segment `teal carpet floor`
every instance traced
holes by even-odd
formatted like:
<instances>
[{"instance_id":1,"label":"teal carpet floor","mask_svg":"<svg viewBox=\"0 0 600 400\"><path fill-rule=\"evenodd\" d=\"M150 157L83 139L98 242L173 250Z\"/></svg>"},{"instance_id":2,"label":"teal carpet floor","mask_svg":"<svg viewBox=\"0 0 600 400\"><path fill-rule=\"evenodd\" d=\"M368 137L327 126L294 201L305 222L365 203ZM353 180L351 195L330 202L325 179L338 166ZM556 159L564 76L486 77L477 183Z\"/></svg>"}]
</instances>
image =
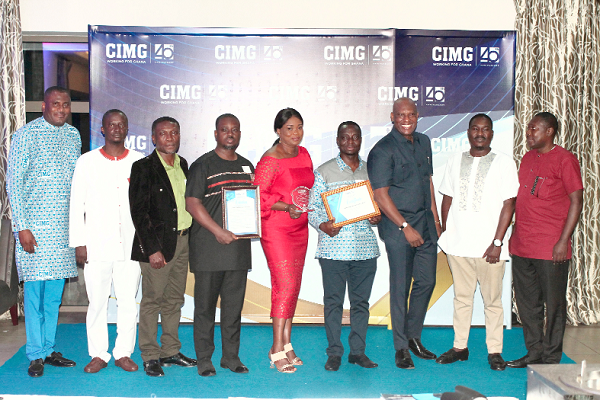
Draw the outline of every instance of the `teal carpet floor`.
<instances>
[{"instance_id":1,"label":"teal carpet floor","mask_svg":"<svg viewBox=\"0 0 600 400\"><path fill-rule=\"evenodd\" d=\"M140 371L128 373L115 366L112 359L108 367L95 374L84 373L83 368L89 361L85 328L85 324L63 324L58 327L57 350L78 363L74 368L61 368L46 366L44 376L31 379L26 372L29 364L23 347L0 368L0 394L32 395L163 398L168 397L207 398L249 397L258 398L378 398L382 393L395 394L437 393L454 390L455 385L464 385L489 396L510 396L525 400L527 369L510 369L500 372L491 370L488 365L485 343L485 328L472 328L469 345L470 355L469 361L446 365L414 358L416 368L412 370L401 370L395 367L391 332L384 327L370 327L366 354L380 366L374 369L365 369L348 363L345 356L339 372L324 371L326 341L324 328L320 326L295 326L293 332L293 345L305 364L294 374L278 373L269 367L267 356L272 334L271 325L243 326L240 357L250 370L249 374L237 374L219 367L220 353L220 330L215 328L216 349L213 359L218 375L208 378L198 376L196 368L165 367L165 377L153 378L144 375L139 349L131 356L140 366ZM423 344L438 355L452 347L453 333L452 328L425 328L422 337ZM523 356L525 352L522 329L516 328L504 332L504 358L508 360ZM181 325L180 332L183 354L194 356L192 325ZM116 327L109 325L110 343L114 343ZM342 333L345 346L349 328L344 327ZM574 362L563 355L563 363Z\"/></svg>"}]
</instances>

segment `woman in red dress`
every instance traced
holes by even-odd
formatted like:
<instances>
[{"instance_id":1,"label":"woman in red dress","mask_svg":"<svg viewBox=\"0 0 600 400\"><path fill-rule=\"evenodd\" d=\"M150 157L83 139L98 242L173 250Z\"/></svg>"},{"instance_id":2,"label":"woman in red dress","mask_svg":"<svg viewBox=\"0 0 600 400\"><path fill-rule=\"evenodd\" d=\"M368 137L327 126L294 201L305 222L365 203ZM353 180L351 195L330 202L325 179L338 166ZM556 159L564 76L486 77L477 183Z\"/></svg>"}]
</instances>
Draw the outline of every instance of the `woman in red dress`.
<instances>
[{"instance_id":1,"label":"woman in red dress","mask_svg":"<svg viewBox=\"0 0 600 400\"><path fill-rule=\"evenodd\" d=\"M302 187L310 189L314 182L313 165L307 150L299 145L303 138L303 119L297 111L291 108L280 110L275 119L274 128L279 138L278 142L265 153L257 165L255 173L255 184L260 185L261 203L262 231L261 243L266 256L271 276L272 293L271 300L271 317L273 321L273 344L269 352L271 367L275 366L279 372L291 373L296 371L295 365L302 365L302 361L295 353L291 344L291 330L300 288L308 241L308 222L307 213L293 204L292 193L296 188Z\"/></svg>"}]
</instances>

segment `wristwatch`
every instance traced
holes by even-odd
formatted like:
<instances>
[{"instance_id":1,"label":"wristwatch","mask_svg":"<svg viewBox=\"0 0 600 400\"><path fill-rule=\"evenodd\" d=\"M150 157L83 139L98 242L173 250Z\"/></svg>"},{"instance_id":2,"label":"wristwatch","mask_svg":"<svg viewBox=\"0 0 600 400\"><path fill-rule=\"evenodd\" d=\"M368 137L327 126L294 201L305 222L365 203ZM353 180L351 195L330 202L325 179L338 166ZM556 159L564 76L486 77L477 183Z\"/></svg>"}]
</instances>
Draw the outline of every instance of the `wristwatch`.
<instances>
[{"instance_id":1,"label":"wristwatch","mask_svg":"<svg viewBox=\"0 0 600 400\"><path fill-rule=\"evenodd\" d=\"M408 226L408 223L405 221L399 228L400 232L401 231Z\"/></svg>"},{"instance_id":2,"label":"wristwatch","mask_svg":"<svg viewBox=\"0 0 600 400\"><path fill-rule=\"evenodd\" d=\"M503 243L502 241L498 239L494 239L493 243L495 247L500 247L504 244Z\"/></svg>"}]
</instances>

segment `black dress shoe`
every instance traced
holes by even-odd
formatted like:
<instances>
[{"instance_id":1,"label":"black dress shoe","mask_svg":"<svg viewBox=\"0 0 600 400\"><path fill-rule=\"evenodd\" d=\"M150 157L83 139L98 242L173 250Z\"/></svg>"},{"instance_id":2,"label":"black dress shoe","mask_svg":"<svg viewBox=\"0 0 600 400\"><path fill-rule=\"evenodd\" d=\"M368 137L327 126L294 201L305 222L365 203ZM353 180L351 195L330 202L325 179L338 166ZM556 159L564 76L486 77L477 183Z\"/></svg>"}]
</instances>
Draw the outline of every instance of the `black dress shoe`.
<instances>
[{"instance_id":1,"label":"black dress shoe","mask_svg":"<svg viewBox=\"0 0 600 400\"><path fill-rule=\"evenodd\" d=\"M501 354L497 353L493 353L488 355L488 361L492 370L501 371L505 370L506 364L501 355Z\"/></svg>"},{"instance_id":2,"label":"black dress shoe","mask_svg":"<svg viewBox=\"0 0 600 400\"><path fill-rule=\"evenodd\" d=\"M40 377L43 375L44 369L44 360L40 358L30 362L30 364L28 368L28 375L32 377Z\"/></svg>"},{"instance_id":3,"label":"black dress shoe","mask_svg":"<svg viewBox=\"0 0 600 400\"><path fill-rule=\"evenodd\" d=\"M396 351L395 358L395 363L398 368L407 369L413 369L415 368L410 353L408 349L403 349Z\"/></svg>"},{"instance_id":4,"label":"black dress shoe","mask_svg":"<svg viewBox=\"0 0 600 400\"><path fill-rule=\"evenodd\" d=\"M214 376L216 375L216 371L213 367L212 369L208 369L201 371L199 369L198 373L203 377L209 377Z\"/></svg>"},{"instance_id":5,"label":"black dress shoe","mask_svg":"<svg viewBox=\"0 0 600 400\"><path fill-rule=\"evenodd\" d=\"M468 360L469 354L468 348L466 348L461 351L456 351L452 348L438 357L436 360L436 363L443 364L449 364L453 363L457 361L464 361Z\"/></svg>"},{"instance_id":6,"label":"black dress shoe","mask_svg":"<svg viewBox=\"0 0 600 400\"><path fill-rule=\"evenodd\" d=\"M364 354L358 355L353 355L351 353L348 357L348 362L351 364L356 364L364 368L374 368L378 367L378 364L373 362L363 353Z\"/></svg>"},{"instance_id":7,"label":"black dress shoe","mask_svg":"<svg viewBox=\"0 0 600 400\"><path fill-rule=\"evenodd\" d=\"M74 361L64 358L60 352L54 352L49 356L47 356L44 362L46 364L58 367L72 367L76 365Z\"/></svg>"},{"instance_id":8,"label":"black dress shoe","mask_svg":"<svg viewBox=\"0 0 600 400\"><path fill-rule=\"evenodd\" d=\"M197 365L197 361L185 356L180 352L172 356L159 359L161 365L166 367L174 365L185 367L191 367Z\"/></svg>"},{"instance_id":9,"label":"black dress shoe","mask_svg":"<svg viewBox=\"0 0 600 400\"><path fill-rule=\"evenodd\" d=\"M153 377L157 377L164 376L164 372L160 364L159 360L150 360L143 363L146 375Z\"/></svg>"},{"instance_id":10,"label":"black dress shoe","mask_svg":"<svg viewBox=\"0 0 600 400\"><path fill-rule=\"evenodd\" d=\"M414 355L422 359L428 360L432 360L437 358L435 354L426 349L418 338L408 339L408 345L410 350L412 351Z\"/></svg>"},{"instance_id":11,"label":"black dress shoe","mask_svg":"<svg viewBox=\"0 0 600 400\"><path fill-rule=\"evenodd\" d=\"M527 355L518 359L506 362L506 367L513 368L525 368L530 364L538 364L542 363L542 361L538 359L539 360L530 360L529 356Z\"/></svg>"},{"instance_id":12,"label":"black dress shoe","mask_svg":"<svg viewBox=\"0 0 600 400\"><path fill-rule=\"evenodd\" d=\"M239 359L231 361L222 359L220 363L221 368L231 369L230 370L235 373L247 373L250 371L249 370ZM216 375L216 370L215 373Z\"/></svg>"},{"instance_id":13,"label":"black dress shoe","mask_svg":"<svg viewBox=\"0 0 600 400\"><path fill-rule=\"evenodd\" d=\"M209 357L204 359L200 360L197 363L198 370L198 374L203 377L209 377L214 376L216 375L216 371ZM223 362L221 362L221 366L223 367Z\"/></svg>"},{"instance_id":14,"label":"black dress shoe","mask_svg":"<svg viewBox=\"0 0 600 400\"><path fill-rule=\"evenodd\" d=\"M327 361L325 365L325 369L328 371L338 371L341 364L341 357L339 356L329 356Z\"/></svg>"}]
</instances>

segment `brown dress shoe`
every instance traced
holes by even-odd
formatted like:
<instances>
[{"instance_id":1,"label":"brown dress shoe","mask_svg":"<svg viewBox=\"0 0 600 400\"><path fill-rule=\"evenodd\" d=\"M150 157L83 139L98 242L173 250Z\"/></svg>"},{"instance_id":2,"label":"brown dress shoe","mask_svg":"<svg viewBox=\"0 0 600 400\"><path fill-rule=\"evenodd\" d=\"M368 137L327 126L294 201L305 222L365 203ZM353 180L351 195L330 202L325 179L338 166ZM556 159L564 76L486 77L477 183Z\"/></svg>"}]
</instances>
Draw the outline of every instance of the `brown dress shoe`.
<instances>
[{"instance_id":1,"label":"brown dress shoe","mask_svg":"<svg viewBox=\"0 0 600 400\"><path fill-rule=\"evenodd\" d=\"M123 357L115 361L115 365L121 368L126 371L131 372L137 371L138 369L138 365L129 357Z\"/></svg>"},{"instance_id":2,"label":"brown dress shoe","mask_svg":"<svg viewBox=\"0 0 600 400\"><path fill-rule=\"evenodd\" d=\"M94 357L84 368L84 372L89 373L96 373L100 371L102 369L107 367L107 363L100 358L98 357Z\"/></svg>"}]
</instances>

